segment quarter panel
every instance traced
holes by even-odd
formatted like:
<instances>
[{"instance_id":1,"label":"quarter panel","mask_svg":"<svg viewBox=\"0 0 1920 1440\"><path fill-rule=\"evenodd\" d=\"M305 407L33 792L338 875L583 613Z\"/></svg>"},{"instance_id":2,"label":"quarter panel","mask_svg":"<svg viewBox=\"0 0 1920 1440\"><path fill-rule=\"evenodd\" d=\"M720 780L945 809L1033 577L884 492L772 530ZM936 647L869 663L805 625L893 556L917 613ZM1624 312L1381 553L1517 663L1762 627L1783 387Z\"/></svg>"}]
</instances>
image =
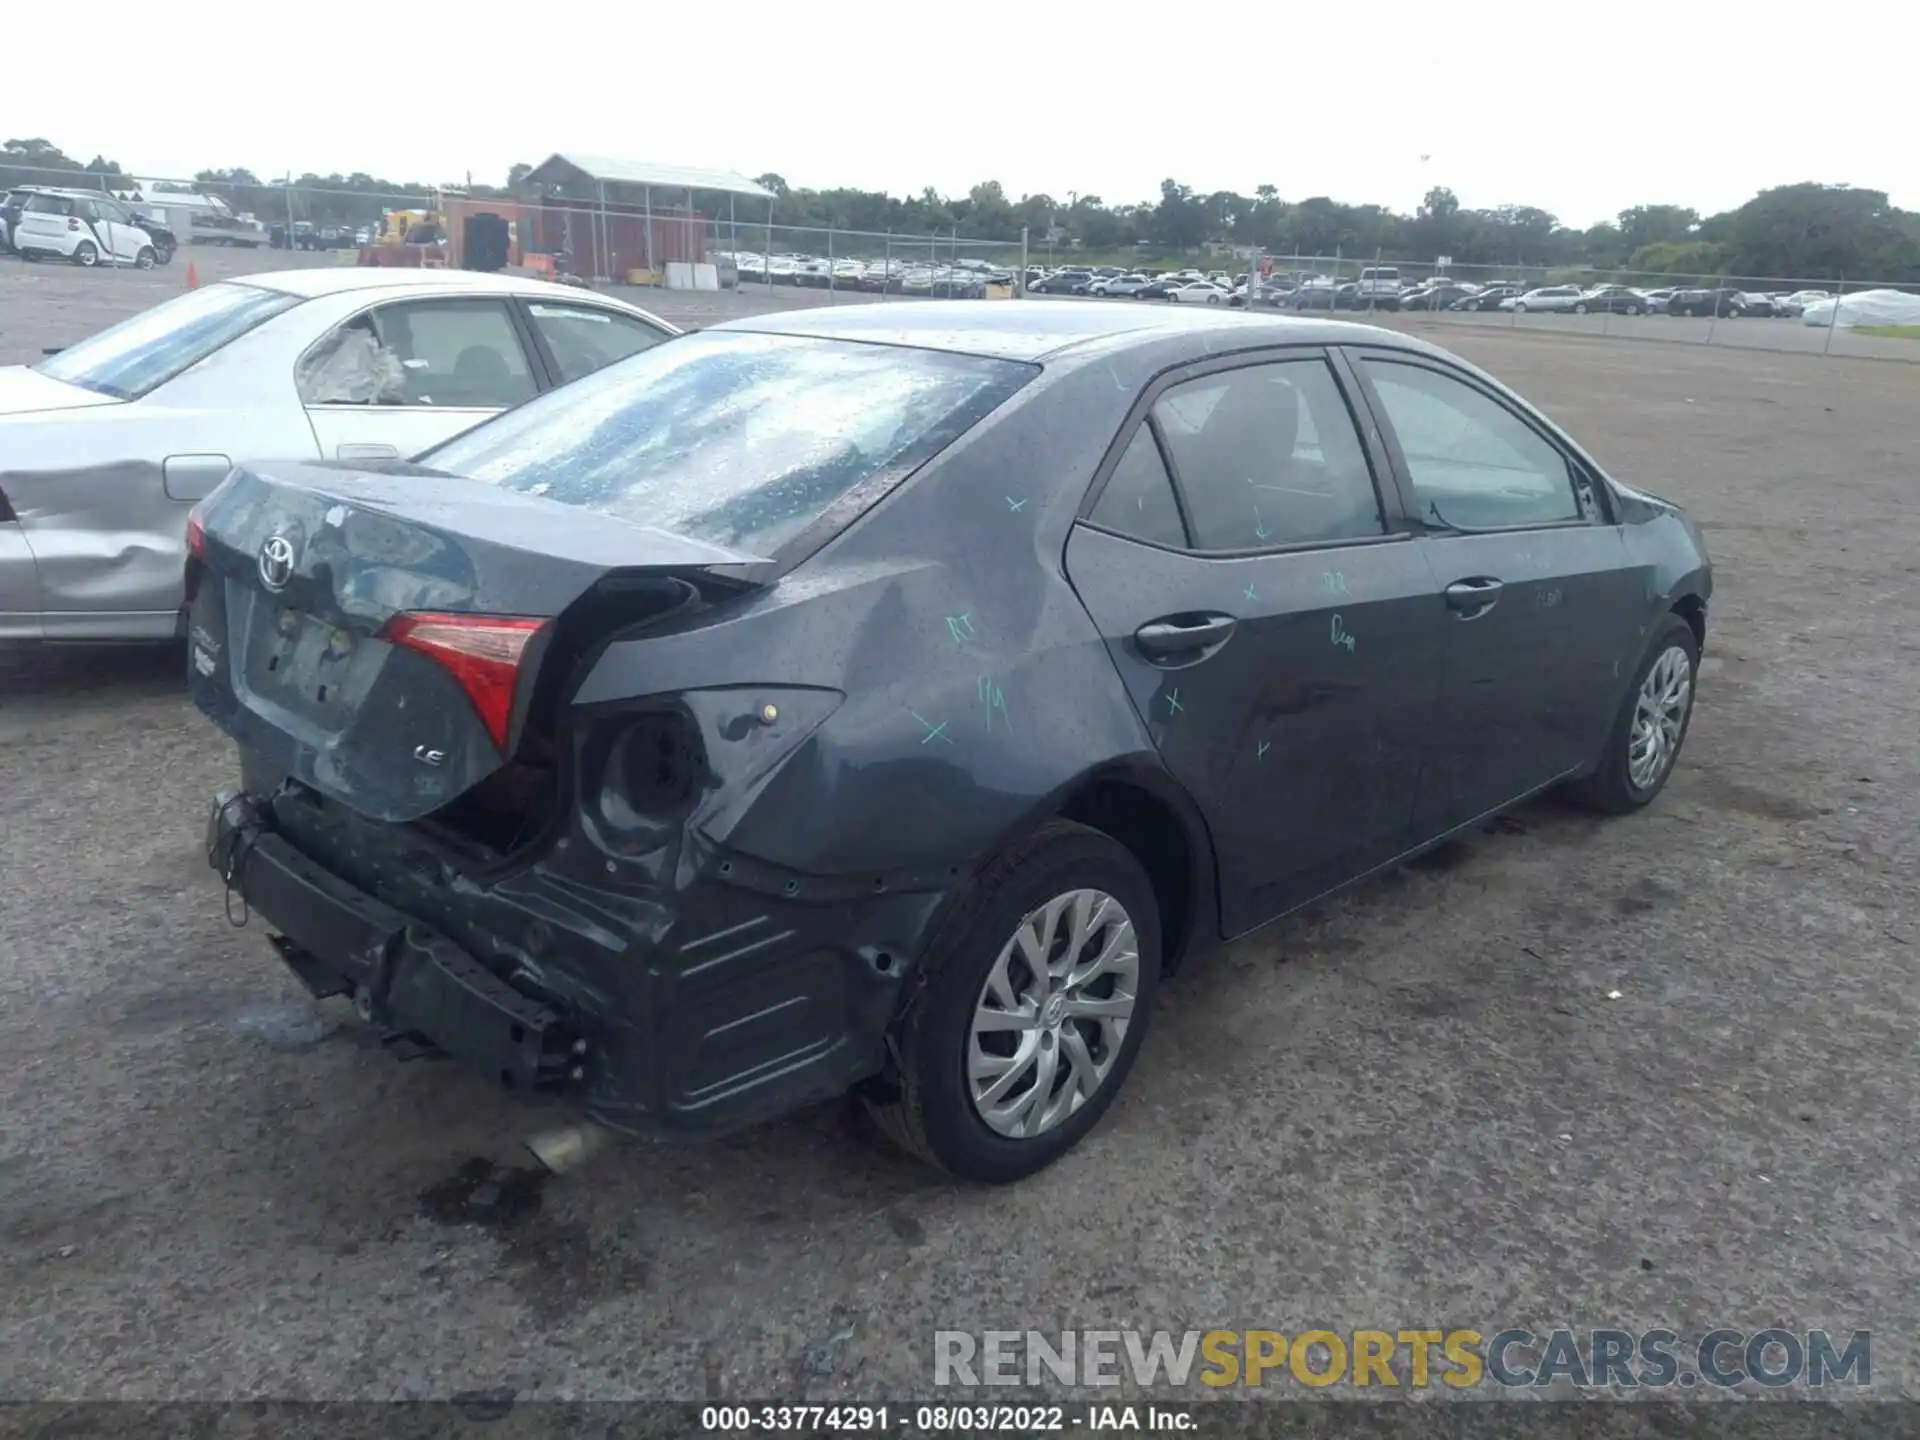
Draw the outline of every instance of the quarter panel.
<instances>
[{"instance_id":1,"label":"quarter panel","mask_svg":"<svg viewBox=\"0 0 1920 1440\"><path fill-rule=\"evenodd\" d=\"M1051 797L1096 766L1154 752L1089 616L1064 579L1061 559L1068 528L1099 460L1150 370L1133 361L1037 379L781 582L717 619L612 643L582 682L574 703L597 706L631 697L726 685L791 685L838 691L847 698L827 722L756 788L719 796L699 822L710 839L808 875L865 876L972 866Z\"/></svg>"}]
</instances>

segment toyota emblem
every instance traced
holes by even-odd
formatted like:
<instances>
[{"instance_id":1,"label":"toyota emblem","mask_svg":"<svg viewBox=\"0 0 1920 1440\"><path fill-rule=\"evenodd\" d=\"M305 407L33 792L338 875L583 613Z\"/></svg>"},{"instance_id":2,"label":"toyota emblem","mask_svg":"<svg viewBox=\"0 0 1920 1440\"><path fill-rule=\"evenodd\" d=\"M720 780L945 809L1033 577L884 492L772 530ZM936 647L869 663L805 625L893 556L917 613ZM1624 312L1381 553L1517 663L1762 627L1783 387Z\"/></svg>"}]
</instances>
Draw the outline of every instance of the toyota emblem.
<instances>
[{"instance_id":1,"label":"toyota emblem","mask_svg":"<svg viewBox=\"0 0 1920 1440\"><path fill-rule=\"evenodd\" d=\"M258 571L262 583L269 591L278 592L284 589L293 574L295 559L294 545L285 535L275 534L264 543L259 554Z\"/></svg>"}]
</instances>

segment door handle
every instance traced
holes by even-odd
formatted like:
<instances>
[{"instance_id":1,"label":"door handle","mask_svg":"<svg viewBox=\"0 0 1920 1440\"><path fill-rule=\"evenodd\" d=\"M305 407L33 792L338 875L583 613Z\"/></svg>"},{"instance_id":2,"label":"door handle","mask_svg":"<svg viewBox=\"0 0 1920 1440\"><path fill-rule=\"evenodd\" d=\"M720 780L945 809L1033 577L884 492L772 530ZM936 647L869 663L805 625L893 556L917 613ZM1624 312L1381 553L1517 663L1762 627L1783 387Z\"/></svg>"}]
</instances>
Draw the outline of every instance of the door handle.
<instances>
[{"instance_id":1,"label":"door handle","mask_svg":"<svg viewBox=\"0 0 1920 1440\"><path fill-rule=\"evenodd\" d=\"M390 444L368 443L343 443L336 448L336 458L342 460L365 460L398 458L398 449Z\"/></svg>"},{"instance_id":2,"label":"door handle","mask_svg":"<svg viewBox=\"0 0 1920 1440\"><path fill-rule=\"evenodd\" d=\"M1503 593L1504 583L1492 577L1476 577L1455 582L1447 586L1444 593L1448 607L1471 618L1493 605Z\"/></svg>"},{"instance_id":3,"label":"door handle","mask_svg":"<svg viewBox=\"0 0 1920 1440\"><path fill-rule=\"evenodd\" d=\"M1142 653L1151 660L1168 660L1190 655L1196 659L1205 657L1194 652L1211 652L1227 640L1237 625L1235 617L1218 613L1173 615L1142 625L1135 633L1135 640Z\"/></svg>"}]
</instances>

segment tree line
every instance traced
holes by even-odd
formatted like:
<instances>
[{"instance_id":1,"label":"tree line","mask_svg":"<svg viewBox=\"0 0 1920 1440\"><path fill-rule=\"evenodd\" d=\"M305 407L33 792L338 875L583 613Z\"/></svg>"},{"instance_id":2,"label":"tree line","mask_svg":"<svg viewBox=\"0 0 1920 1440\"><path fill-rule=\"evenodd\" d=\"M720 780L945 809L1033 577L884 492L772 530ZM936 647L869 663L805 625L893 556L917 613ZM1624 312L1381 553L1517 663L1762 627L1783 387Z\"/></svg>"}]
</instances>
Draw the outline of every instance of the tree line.
<instances>
[{"instance_id":1,"label":"tree line","mask_svg":"<svg viewBox=\"0 0 1920 1440\"><path fill-rule=\"evenodd\" d=\"M1444 185L1431 188L1413 214L1320 196L1288 201L1269 183L1246 195L1223 191L1201 194L1169 177L1156 200L1113 204L1087 194L1008 196L998 181L984 181L960 196L943 196L931 187L905 197L867 190L798 188L770 172L757 180L774 193L774 225L1014 242L1026 231L1031 251L1136 252L1145 261L1192 254L1211 242L1287 255L1430 263L1445 255L1457 266L1501 266L1751 277L1920 283L1920 213L1897 209L1882 190L1807 182L1766 189L1735 209L1708 215L1677 204L1640 204L1586 228L1567 225L1547 209L1519 204L1469 210ZM245 168L200 170L193 181L267 221L290 218L321 223L376 223L384 207L418 205L438 187L354 173L263 179ZM120 187L129 178L119 165L98 155L83 164L42 138L0 144L0 184L50 183L51 172L74 171L76 184ZM461 186L475 196L524 196L528 164L515 164L501 183ZM695 195L695 208L715 217L730 213L725 196ZM753 204L735 212L757 229L766 213Z\"/></svg>"}]
</instances>

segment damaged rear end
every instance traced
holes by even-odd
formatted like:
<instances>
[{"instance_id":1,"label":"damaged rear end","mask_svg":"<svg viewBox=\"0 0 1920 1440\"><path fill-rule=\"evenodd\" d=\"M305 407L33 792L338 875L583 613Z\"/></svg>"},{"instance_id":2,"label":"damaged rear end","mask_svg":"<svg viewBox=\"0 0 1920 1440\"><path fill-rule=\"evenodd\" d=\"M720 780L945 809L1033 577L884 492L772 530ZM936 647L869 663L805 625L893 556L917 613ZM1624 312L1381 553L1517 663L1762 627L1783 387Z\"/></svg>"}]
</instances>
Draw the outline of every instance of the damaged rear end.
<instances>
[{"instance_id":1,"label":"damaged rear end","mask_svg":"<svg viewBox=\"0 0 1920 1440\"><path fill-rule=\"evenodd\" d=\"M577 1098L595 1119L628 1131L713 1133L836 1094L878 1068L904 964L945 882L804 875L727 846L728 825L778 791L776 775L846 700L832 656L865 600L835 608L833 580L773 582L1025 381L1026 367L920 352L749 334L682 338L522 407L415 463L367 471L315 463L242 468L200 506L189 523L189 665L193 700L240 748L242 785L215 798L207 842L233 912L261 915L282 958L315 996L346 995L402 1055L446 1053L508 1091Z\"/></svg>"},{"instance_id":2,"label":"damaged rear end","mask_svg":"<svg viewBox=\"0 0 1920 1440\"><path fill-rule=\"evenodd\" d=\"M755 557L416 468L364 472L299 464L238 472L196 512L190 531L190 689L196 705L241 747L243 787L215 798L207 847L235 905L267 919L280 955L315 996L347 995L404 1056L448 1052L511 1092L587 1092L598 1071L620 1097L639 1099L629 1078L606 1076L601 1046L621 982L604 963L624 955L633 927L619 912L634 895L570 856L580 758L619 769L617 785L649 832L687 810L704 770L695 726L674 699L623 707L601 728L570 706L579 677L607 642L694 617L759 588Z\"/></svg>"}]
</instances>

